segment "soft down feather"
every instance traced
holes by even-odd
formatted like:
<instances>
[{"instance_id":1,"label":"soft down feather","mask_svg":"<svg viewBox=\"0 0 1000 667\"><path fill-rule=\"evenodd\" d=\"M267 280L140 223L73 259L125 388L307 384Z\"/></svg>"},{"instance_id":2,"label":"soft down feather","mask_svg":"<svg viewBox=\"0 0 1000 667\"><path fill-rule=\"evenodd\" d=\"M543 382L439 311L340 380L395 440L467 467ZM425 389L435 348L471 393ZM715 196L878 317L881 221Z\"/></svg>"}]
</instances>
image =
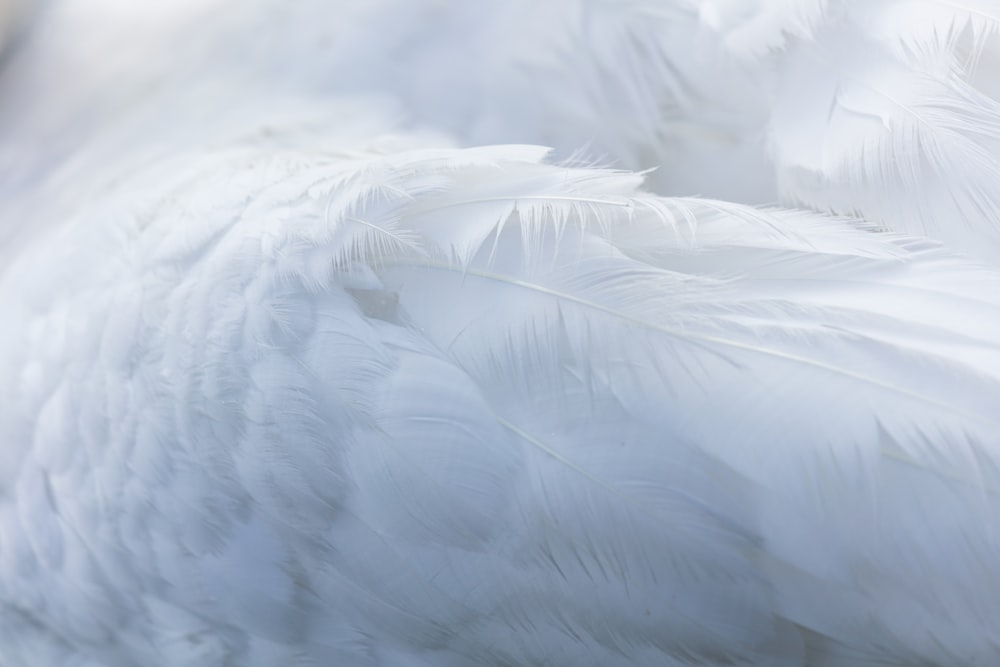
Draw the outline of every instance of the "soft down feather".
<instances>
[{"instance_id":1,"label":"soft down feather","mask_svg":"<svg viewBox=\"0 0 1000 667\"><path fill-rule=\"evenodd\" d=\"M987 1L689 1L403 2L189 3L149 16L135 4L60 1L47 9L0 74L0 572L0 665L346 665L398 667L712 665L987 665L997 660L999 635L1000 269L996 269L996 10ZM749 208L780 199L815 211ZM597 160L652 173L589 167Z\"/></svg>"}]
</instances>

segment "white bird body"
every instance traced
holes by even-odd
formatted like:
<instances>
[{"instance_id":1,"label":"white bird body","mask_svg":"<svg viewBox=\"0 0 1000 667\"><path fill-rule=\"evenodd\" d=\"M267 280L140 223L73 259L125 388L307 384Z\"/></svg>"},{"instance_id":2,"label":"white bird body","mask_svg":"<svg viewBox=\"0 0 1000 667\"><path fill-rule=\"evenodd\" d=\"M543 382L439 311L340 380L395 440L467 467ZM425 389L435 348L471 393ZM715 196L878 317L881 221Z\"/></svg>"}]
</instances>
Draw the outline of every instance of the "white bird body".
<instances>
[{"instance_id":1,"label":"white bird body","mask_svg":"<svg viewBox=\"0 0 1000 667\"><path fill-rule=\"evenodd\" d=\"M479 129L435 114L390 76L357 100L333 45L329 60L334 95L320 94L321 66L272 96L266 81L219 83L241 69L239 57L186 81L217 47L208 31L195 41L204 52L153 77L152 91L125 101L104 97L105 83L80 81L78 95L118 119L107 126L68 113L49 121L9 105L6 128L4 165L21 169L0 206L4 228L25 227L0 255L0 665L345 665L397 667L689 665L800 666L993 664L1000 647L1000 270L925 240L873 230L896 220L856 191L870 222L645 192L640 174L564 164L528 144L460 149L480 130L507 142L562 131L557 149L566 156L593 125L545 104L531 121L490 109L466 111ZM720 35L720 45L749 60L776 56L726 25L732 3L647 2L621 4L623 19L692 17ZM748 138L776 107L763 98L736 136L752 162L775 165L745 199L785 186L783 160ZM469 43L486 45L489 23L458 3L426 3L426 8L479 27ZM612 128L603 140L628 167L676 144L653 142L646 158ZM964 179L922 170L920 181L960 196ZM367 27L399 2L350 8ZM30 43L4 77L16 82L34 60ZM250 12L233 34L255 34L268 15ZM41 136L51 138L49 157L31 157L26 147ZM613 10L609 3L564 2L559 7ZM722 170L719 193L739 191ZM982 219L968 222L988 239L993 232ZM121 90L144 91L142 72ZM503 79L483 87L504 100ZM517 1L490 11L517 16ZM919 210L944 232L950 223ZM468 74L439 64L428 72ZM994 202L996 186L974 201Z\"/></svg>"}]
</instances>

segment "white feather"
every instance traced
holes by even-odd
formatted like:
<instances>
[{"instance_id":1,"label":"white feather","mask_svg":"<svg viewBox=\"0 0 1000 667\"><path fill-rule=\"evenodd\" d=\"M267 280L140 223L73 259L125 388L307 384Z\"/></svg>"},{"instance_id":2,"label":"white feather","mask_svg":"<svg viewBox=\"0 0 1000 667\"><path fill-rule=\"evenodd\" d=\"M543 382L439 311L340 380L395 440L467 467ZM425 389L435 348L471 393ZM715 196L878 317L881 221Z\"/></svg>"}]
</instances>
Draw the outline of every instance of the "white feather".
<instances>
[{"instance_id":1,"label":"white feather","mask_svg":"<svg viewBox=\"0 0 1000 667\"><path fill-rule=\"evenodd\" d=\"M1000 271L996 267L996 10L984 0L743 0L563 0L551 3L380 2L185 4L151 15L126 3L61 0L12 51L0 87L11 103L0 110L0 228L0 452L0 665L346 665L398 667L712 665L842 667L850 665L988 665L1000 654ZM653 175L583 165L590 155L627 168L661 167ZM748 207L777 197L823 212ZM744 202L661 196L702 193Z\"/></svg>"},{"instance_id":2,"label":"white feather","mask_svg":"<svg viewBox=\"0 0 1000 667\"><path fill-rule=\"evenodd\" d=\"M315 151L190 155L188 179L163 185L124 215L102 206L35 246L75 275L73 281L50 280L51 268L27 251L6 274L0 292L13 325L3 333L4 440L23 453L5 472L5 554L0 598L74 646L114 664L172 662L160 651L199 656L194 637L242 664L270 664L276 655L363 664L406 664L382 654L390 646L416 664L698 664L792 664L846 647L871 662L909 656L961 665L993 654L997 538L989 526L997 511L998 274L964 265L941 251L808 216L641 195L631 174L547 166L526 148L434 151L332 161ZM915 525L902 508L918 482L927 498ZM193 224L212 228L163 254L164 242ZM163 209L160 201L188 201L184 220ZM44 650L20 634L13 656ZM28 381L41 358L44 378Z\"/></svg>"},{"instance_id":3,"label":"white feather","mask_svg":"<svg viewBox=\"0 0 1000 667\"><path fill-rule=\"evenodd\" d=\"M980 70L981 81L972 76L976 55L989 42L1000 24L1000 13L993 3L897 2L849 3L817 33L815 40L801 41L784 56L772 125L773 151L785 200L845 213L856 212L898 231L930 236L995 262L1000 255L1000 230L996 223L998 202L995 184L1000 173L997 157L1000 138L1000 103L990 92L998 72Z\"/></svg>"}]
</instances>

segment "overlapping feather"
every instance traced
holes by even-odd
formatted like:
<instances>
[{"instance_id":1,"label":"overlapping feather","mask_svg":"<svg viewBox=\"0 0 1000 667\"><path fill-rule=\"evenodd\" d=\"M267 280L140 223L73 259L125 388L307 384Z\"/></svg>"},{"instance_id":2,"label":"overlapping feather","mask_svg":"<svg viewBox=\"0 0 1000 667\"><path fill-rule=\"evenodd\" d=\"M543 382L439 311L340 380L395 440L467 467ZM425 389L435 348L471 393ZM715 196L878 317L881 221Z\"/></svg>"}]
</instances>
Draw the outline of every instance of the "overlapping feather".
<instances>
[{"instance_id":1,"label":"overlapping feather","mask_svg":"<svg viewBox=\"0 0 1000 667\"><path fill-rule=\"evenodd\" d=\"M412 55L403 71L390 66L366 44L346 41L350 64L365 62L363 79L349 88L397 90L418 120L447 126L468 142L529 140L559 147L565 155L579 149L628 168L658 167L649 184L661 193L719 196L749 203L780 202L866 218L899 232L929 236L993 262L1000 252L995 189L1000 115L995 37L1000 16L994 3L983 0L869 1L650 0L611 3L594 0L567 0L539 10L514 1L495 6L489 21L463 2L410 10L421 27L429 37L411 43L396 36L397 4L384 2L368 12L370 25ZM468 35L458 42L437 33ZM450 62L455 52L463 53L463 63Z\"/></svg>"},{"instance_id":2,"label":"overlapping feather","mask_svg":"<svg viewBox=\"0 0 1000 667\"><path fill-rule=\"evenodd\" d=\"M310 149L269 155L252 149L187 159L198 171L140 197L128 212L102 207L58 233L71 283L43 277L52 270L30 253L6 273L0 293L17 326L3 332L4 434L21 455L6 466L0 599L79 650L116 665L202 655L191 642L248 665L303 656L365 664L533 664L800 664L847 650L871 663L907 656L967 665L993 654L997 541L989 523L998 511L997 415L1000 375L998 275L924 245L809 216L642 194L633 174L546 165L539 149L513 147L328 158L317 136ZM20 631L10 659L35 659L52 638ZM923 510L906 519L914 488L921 488ZM163 204L187 201L182 218Z\"/></svg>"},{"instance_id":3,"label":"overlapping feather","mask_svg":"<svg viewBox=\"0 0 1000 667\"><path fill-rule=\"evenodd\" d=\"M772 148L784 200L843 213L859 213L894 230L929 236L995 263L1000 255L1000 229L997 225L998 202L995 184L1000 174L997 158L1000 139L1000 107L994 91L1000 72L977 55L991 48L1000 20L1000 13L993 3L931 1L919 3L885 1L870 3L843 3L810 39L799 40L782 54L771 130Z\"/></svg>"},{"instance_id":4,"label":"overlapping feather","mask_svg":"<svg viewBox=\"0 0 1000 667\"><path fill-rule=\"evenodd\" d=\"M472 3L259 3L228 15L225 2L167 14L190 48L176 57L132 35L157 64L117 67L52 91L37 82L60 80L43 32L16 54L0 85L49 103L50 117L29 102L0 112L7 172L0 228L18 232L2 249L0 304L0 663L49 664L623 665L986 665L997 656L1000 366L1000 273L928 241L876 230L923 233L992 261L996 255L996 10L985 0L762 2L656 0ZM543 142L633 168L660 166L649 181L657 191L803 203L864 221L643 193L637 173L546 163L544 149L522 145L453 150L440 131L465 141ZM76 42L69 1L58 41L100 62L121 26ZM400 111L435 130L392 137ZM357 91L387 95L364 104L342 96Z\"/></svg>"}]
</instances>

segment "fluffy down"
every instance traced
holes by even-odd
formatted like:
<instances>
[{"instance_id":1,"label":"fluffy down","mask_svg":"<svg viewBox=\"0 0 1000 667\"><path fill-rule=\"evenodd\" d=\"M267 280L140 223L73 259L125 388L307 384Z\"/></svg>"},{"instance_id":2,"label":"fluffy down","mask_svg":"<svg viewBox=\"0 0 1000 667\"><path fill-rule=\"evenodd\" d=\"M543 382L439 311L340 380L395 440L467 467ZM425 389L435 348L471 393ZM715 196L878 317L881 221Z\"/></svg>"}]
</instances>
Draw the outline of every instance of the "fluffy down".
<instances>
[{"instance_id":1,"label":"fluffy down","mask_svg":"<svg viewBox=\"0 0 1000 667\"><path fill-rule=\"evenodd\" d=\"M511 0L488 4L449 0L181 2L157 5L56 0L12 49L0 73L0 622L0 666L337 665L368 667L827 667L995 664L1000 645L1000 235L997 231L998 11L988 0ZM813 210L750 208L775 200Z\"/></svg>"},{"instance_id":2,"label":"fluffy down","mask_svg":"<svg viewBox=\"0 0 1000 667\"><path fill-rule=\"evenodd\" d=\"M36 664L56 645L106 664L617 665L981 664L995 654L1000 606L997 535L1000 390L1000 274L968 265L927 244L879 235L814 216L643 194L632 174L548 165L531 146L344 156L313 142L310 149L267 151L243 148L185 157L186 170L169 169L129 183L130 201L109 200L41 241L5 273L0 292L8 324L0 335L0 440L6 443L0 474L0 654L9 664Z\"/></svg>"}]
</instances>

